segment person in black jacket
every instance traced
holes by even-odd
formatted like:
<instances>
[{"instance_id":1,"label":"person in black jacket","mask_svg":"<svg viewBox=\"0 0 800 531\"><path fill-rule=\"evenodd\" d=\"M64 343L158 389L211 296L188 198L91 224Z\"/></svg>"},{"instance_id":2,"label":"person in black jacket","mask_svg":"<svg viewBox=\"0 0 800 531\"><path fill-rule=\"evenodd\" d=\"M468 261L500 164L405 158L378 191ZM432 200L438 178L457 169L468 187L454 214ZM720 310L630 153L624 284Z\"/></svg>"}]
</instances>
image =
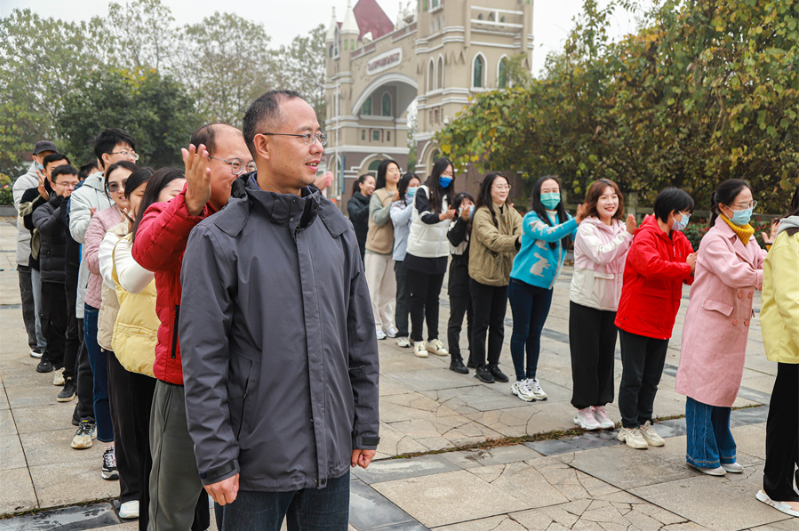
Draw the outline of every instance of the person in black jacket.
<instances>
[{"instance_id":1,"label":"person in black jacket","mask_svg":"<svg viewBox=\"0 0 800 531\"><path fill-rule=\"evenodd\" d=\"M37 368L37 372L51 372L55 369L64 367L65 342L68 319L65 283L66 228L62 207L78 182L78 170L68 164L54 167L49 178L54 191L49 201L38 208L32 214L33 224L42 238L39 253L40 270L42 278L42 301L40 317L43 329L48 345L47 350ZM75 359L70 360L74 369Z\"/></svg>"},{"instance_id":2,"label":"person in black jacket","mask_svg":"<svg viewBox=\"0 0 800 531\"><path fill-rule=\"evenodd\" d=\"M365 249L365 245L369 227L368 223L369 215L369 207L371 196L375 189L376 183L375 178L370 174L363 174L354 182L352 195L347 205L349 218L354 227L363 264Z\"/></svg>"},{"instance_id":3,"label":"person in black jacket","mask_svg":"<svg viewBox=\"0 0 800 531\"><path fill-rule=\"evenodd\" d=\"M462 374L469 374L468 367L476 368L472 358L472 352L471 343L473 326L472 309L472 301L469 288L469 243L472 226L472 216L474 212L474 200L468 192L460 192L454 197L453 204L458 211L455 222L451 226L447 234L451 247L450 252L452 258L450 264L448 290L450 305L450 317L448 323L448 346L451 357L450 370ZM465 313L467 317L469 360L467 366L464 365L459 346L459 338Z\"/></svg>"}]
</instances>

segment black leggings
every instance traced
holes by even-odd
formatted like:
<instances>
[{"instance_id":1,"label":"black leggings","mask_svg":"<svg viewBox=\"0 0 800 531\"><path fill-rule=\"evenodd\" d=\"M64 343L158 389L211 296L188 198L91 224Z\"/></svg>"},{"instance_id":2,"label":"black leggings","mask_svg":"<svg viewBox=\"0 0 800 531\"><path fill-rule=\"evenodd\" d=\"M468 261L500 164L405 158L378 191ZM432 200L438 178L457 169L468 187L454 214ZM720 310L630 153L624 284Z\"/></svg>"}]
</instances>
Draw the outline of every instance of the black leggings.
<instances>
[{"instance_id":1,"label":"black leggings","mask_svg":"<svg viewBox=\"0 0 800 531\"><path fill-rule=\"evenodd\" d=\"M410 294L410 309L412 329L411 337L414 342L423 341L423 319L426 323L428 330L428 341L438 339L439 298L445 274L427 274L409 269L407 273L407 281Z\"/></svg>"}]
</instances>

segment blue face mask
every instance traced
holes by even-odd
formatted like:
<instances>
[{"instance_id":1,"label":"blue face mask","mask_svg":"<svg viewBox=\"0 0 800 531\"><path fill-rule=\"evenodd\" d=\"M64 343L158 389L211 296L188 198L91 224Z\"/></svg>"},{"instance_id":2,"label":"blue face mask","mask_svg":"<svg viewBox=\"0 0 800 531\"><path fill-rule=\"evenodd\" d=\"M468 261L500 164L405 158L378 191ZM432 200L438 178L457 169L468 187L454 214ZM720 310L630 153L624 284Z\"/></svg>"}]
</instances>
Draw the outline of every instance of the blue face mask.
<instances>
[{"instance_id":1,"label":"blue face mask","mask_svg":"<svg viewBox=\"0 0 800 531\"><path fill-rule=\"evenodd\" d=\"M547 210L554 210L558 206L561 201L561 193L542 193L540 196L540 200Z\"/></svg>"},{"instance_id":2,"label":"blue face mask","mask_svg":"<svg viewBox=\"0 0 800 531\"><path fill-rule=\"evenodd\" d=\"M468 207L470 212L469 215L469 219L472 219L474 215L475 211L475 205L471 205ZM460 207L458 210L459 215L461 215L464 209L464 207Z\"/></svg>"},{"instance_id":3,"label":"blue face mask","mask_svg":"<svg viewBox=\"0 0 800 531\"><path fill-rule=\"evenodd\" d=\"M680 232L684 230L688 225L689 219L690 221L691 214L682 214L681 213L682 217L680 221L674 220L674 216L673 218L674 222L672 228L672 229Z\"/></svg>"},{"instance_id":4,"label":"blue face mask","mask_svg":"<svg viewBox=\"0 0 800 531\"><path fill-rule=\"evenodd\" d=\"M731 222L739 226L744 226L748 224L752 216L753 210L752 208L741 210L733 210L734 215L730 218L729 218Z\"/></svg>"},{"instance_id":5,"label":"blue face mask","mask_svg":"<svg viewBox=\"0 0 800 531\"><path fill-rule=\"evenodd\" d=\"M440 176L439 179L440 186L443 188L446 188L452 183L453 179L452 177Z\"/></svg>"},{"instance_id":6,"label":"blue face mask","mask_svg":"<svg viewBox=\"0 0 800 531\"><path fill-rule=\"evenodd\" d=\"M411 187L413 188L408 188L406 192L406 196L410 199L413 199L418 188L419 187Z\"/></svg>"},{"instance_id":7,"label":"blue face mask","mask_svg":"<svg viewBox=\"0 0 800 531\"><path fill-rule=\"evenodd\" d=\"M39 171L43 171L44 169L44 167L40 162L36 161L36 166Z\"/></svg>"}]
</instances>

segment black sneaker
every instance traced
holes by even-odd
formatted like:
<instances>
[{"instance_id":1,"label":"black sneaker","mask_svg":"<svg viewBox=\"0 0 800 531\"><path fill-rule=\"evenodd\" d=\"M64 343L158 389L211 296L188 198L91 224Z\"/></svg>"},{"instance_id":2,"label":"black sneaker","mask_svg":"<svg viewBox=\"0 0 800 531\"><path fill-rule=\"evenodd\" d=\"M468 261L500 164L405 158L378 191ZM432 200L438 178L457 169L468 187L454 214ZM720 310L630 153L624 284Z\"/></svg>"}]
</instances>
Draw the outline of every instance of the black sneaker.
<instances>
[{"instance_id":1,"label":"black sneaker","mask_svg":"<svg viewBox=\"0 0 800 531\"><path fill-rule=\"evenodd\" d=\"M487 365L483 365L476 368L475 377L481 381L485 383L491 384L495 382L495 380Z\"/></svg>"},{"instance_id":2,"label":"black sneaker","mask_svg":"<svg viewBox=\"0 0 800 531\"><path fill-rule=\"evenodd\" d=\"M494 380L505 383L509 381L508 377L499 369L498 365L494 364L489 364L489 371L494 378Z\"/></svg>"},{"instance_id":3,"label":"black sneaker","mask_svg":"<svg viewBox=\"0 0 800 531\"><path fill-rule=\"evenodd\" d=\"M115 455L115 450L111 448L104 452L103 457L103 463L101 471L101 478L108 480L115 480L119 479L119 475Z\"/></svg>"},{"instance_id":4,"label":"black sneaker","mask_svg":"<svg viewBox=\"0 0 800 531\"><path fill-rule=\"evenodd\" d=\"M76 395L76 384L74 378L66 378L65 380L64 387L57 397L57 401L62 402L68 402L74 399Z\"/></svg>"},{"instance_id":5,"label":"black sneaker","mask_svg":"<svg viewBox=\"0 0 800 531\"><path fill-rule=\"evenodd\" d=\"M39 363L36 368L36 372L41 373L49 373L53 371L54 367L49 360L43 358Z\"/></svg>"},{"instance_id":6,"label":"black sneaker","mask_svg":"<svg viewBox=\"0 0 800 531\"><path fill-rule=\"evenodd\" d=\"M452 357L449 369L457 373L462 374L469 374L469 370L467 368L464 364L462 358L459 356L452 356Z\"/></svg>"}]
</instances>

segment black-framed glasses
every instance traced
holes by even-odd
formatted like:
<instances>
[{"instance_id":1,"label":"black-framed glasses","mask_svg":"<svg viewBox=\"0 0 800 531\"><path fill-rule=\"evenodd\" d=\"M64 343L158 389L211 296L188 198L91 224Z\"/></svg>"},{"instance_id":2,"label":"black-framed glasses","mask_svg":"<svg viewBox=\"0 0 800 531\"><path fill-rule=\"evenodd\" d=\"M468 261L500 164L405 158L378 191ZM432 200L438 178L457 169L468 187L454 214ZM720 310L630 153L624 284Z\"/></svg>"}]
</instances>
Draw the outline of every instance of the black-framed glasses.
<instances>
[{"instance_id":1,"label":"black-framed glasses","mask_svg":"<svg viewBox=\"0 0 800 531\"><path fill-rule=\"evenodd\" d=\"M242 160L237 158L231 160L227 160L212 156L208 155L210 159L215 159L230 165L231 171L234 175L240 175L244 171L248 172L252 172L256 170L256 166L255 162L251 160L250 162L246 163Z\"/></svg>"},{"instance_id":2,"label":"black-framed glasses","mask_svg":"<svg viewBox=\"0 0 800 531\"><path fill-rule=\"evenodd\" d=\"M133 161L137 161L139 159L139 155L134 151L131 151L123 150L122 151L114 152L109 153L112 154L119 154L123 156L124 157L132 159Z\"/></svg>"},{"instance_id":3,"label":"black-framed glasses","mask_svg":"<svg viewBox=\"0 0 800 531\"><path fill-rule=\"evenodd\" d=\"M304 143L307 145L313 145L314 141L318 141L323 146L325 146L327 142L327 134L322 132L318 133L293 134L281 133L260 133L266 136L289 136L303 138Z\"/></svg>"}]
</instances>

